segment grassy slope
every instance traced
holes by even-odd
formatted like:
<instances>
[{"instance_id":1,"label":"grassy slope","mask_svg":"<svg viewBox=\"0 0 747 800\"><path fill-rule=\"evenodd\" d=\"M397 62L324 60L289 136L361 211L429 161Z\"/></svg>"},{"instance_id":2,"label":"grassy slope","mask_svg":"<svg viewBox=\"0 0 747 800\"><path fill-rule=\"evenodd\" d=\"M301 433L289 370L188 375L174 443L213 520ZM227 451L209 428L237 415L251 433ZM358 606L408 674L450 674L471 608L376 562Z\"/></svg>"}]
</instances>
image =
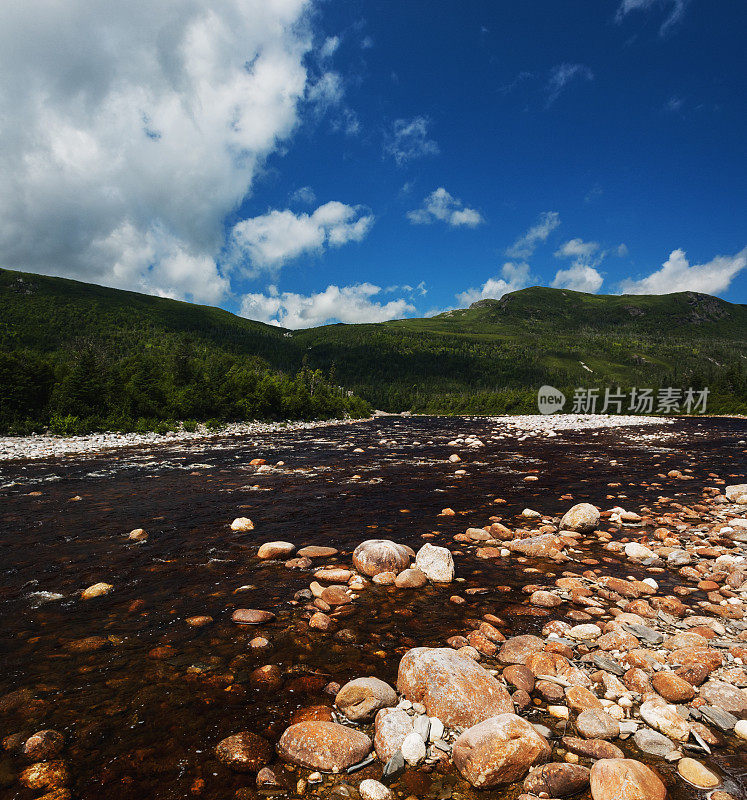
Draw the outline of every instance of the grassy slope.
<instances>
[{"instance_id":1,"label":"grassy slope","mask_svg":"<svg viewBox=\"0 0 747 800\"><path fill-rule=\"evenodd\" d=\"M733 304L705 295L682 293L660 296L605 296L538 287L507 294L502 300L485 300L468 309L450 312L428 319L403 320L375 325L329 326L295 333L293 339L309 348L314 363L337 362L341 377L352 385L366 387L384 380L403 386L413 377L424 380L435 389L451 393L465 386L487 390L503 387L537 386L544 381L558 385L607 385L618 383L627 386L685 385L696 377L711 379L743 366L747 338L747 306ZM373 347L381 358L346 364L345 359L351 348L364 352Z\"/></svg>"},{"instance_id":2,"label":"grassy slope","mask_svg":"<svg viewBox=\"0 0 747 800\"><path fill-rule=\"evenodd\" d=\"M259 356L278 369L296 370L304 358L311 367L334 368L339 380L385 408L442 408L434 398L503 390L526 391L545 383L566 387L578 385L681 386L727 381L733 411L747 403L743 390L747 329L747 308L705 295L682 293L660 296L608 296L534 287L431 318L393 321L379 324L337 325L292 332L240 318L222 310L65 280L0 270L0 350L23 348L48 354L83 338L117 349L153 336L179 334L233 353ZM472 408L455 398L453 408Z\"/></svg>"},{"instance_id":3,"label":"grassy slope","mask_svg":"<svg viewBox=\"0 0 747 800\"><path fill-rule=\"evenodd\" d=\"M138 332L145 334L156 331L165 331L179 335L187 335L234 353L270 357L273 353L293 350L292 344L283 340L283 332L276 327L245 319L218 308L199 305L132 292L113 289L76 281L0 269L0 346L4 349L30 349L45 353L53 352L77 339L92 337L112 343Z\"/></svg>"}]
</instances>

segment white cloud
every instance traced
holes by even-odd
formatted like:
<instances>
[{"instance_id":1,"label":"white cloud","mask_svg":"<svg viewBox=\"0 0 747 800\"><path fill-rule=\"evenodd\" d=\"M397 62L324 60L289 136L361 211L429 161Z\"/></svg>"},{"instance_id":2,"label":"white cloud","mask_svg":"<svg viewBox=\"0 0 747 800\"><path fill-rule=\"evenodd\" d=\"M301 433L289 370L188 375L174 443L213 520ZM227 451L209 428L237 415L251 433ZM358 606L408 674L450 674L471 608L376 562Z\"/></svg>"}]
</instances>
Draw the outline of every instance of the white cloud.
<instances>
[{"instance_id":1,"label":"white cloud","mask_svg":"<svg viewBox=\"0 0 747 800\"><path fill-rule=\"evenodd\" d=\"M459 304L463 307L483 299L500 299L504 294L524 288L530 284L530 267L526 262L518 263L508 262L503 265L500 278L496 277L490 278L480 288L471 288L455 295Z\"/></svg>"},{"instance_id":2,"label":"white cloud","mask_svg":"<svg viewBox=\"0 0 747 800\"><path fill-rule=\"evenodd\" d=\"M384 153L392 157L399 166L408 161L430 155L435 155L439 153L438 144L433 140L428 138L428 129L431 123L426 117L418 116L410 120L402 119L395 120L392 127L392 131L385 136Z\"/></svg>"},{"instance_id":3,"label":"white cloud","mask_svg":"<svg viewBox=\"0 0 747 800\"><path fill-rule=\"evenodd\" d=\"M629 253L629 249L625 243L620 243L616 249L616 255L621 258L626 257Z\"/></svg>"},{"instance_id":4,"label":"white cloud","mask_svg":"<svg viewBox=\"0 0 747 800\"><path fill-rule=\"evenodd\" d=\"M660 35L665 36L673 26L680 22L685 13L689 0L622 0L617 10L615 19L619 24L630 13L634 11L648 11L655 7L665 7L670 10L662 23L660 30Z\"/></svg>"},{"instance_id":5,"label":"white cloud","mask_svg":"<svg viewBox=\"0 0 747 800\"><path fill-rule=\"evenodd\" d=\"M554 255L558 258L567 258L572 260L570 267L558 270L551 285L555 288L560 288L593 293L598 291L601 287L604 279L601 273L596 269L606 257L606 251L601 251L599 243L592 241L587 242L579 238L574 238L561 245Z\"/></svg>"},{"instance_id":6,"label":"white cloud","mask_svg":"<svg viewBox=\"0 0 747 800\"><path fill-rule=\"evenodd\" d=\"M596 242L585 242L579 238L574 238L564 243L555 253L556 257L583 259L589 259L593 254L599 250L599 244Z\"/></svg>"},{"instance_id":7,"label":"white cloud","mask_svg":"<svg viewBox=\"0 0 747 800\"><path fill-rule=\"evenodd\" d=\"M324 59L328 59L332 57L338 49L340 44L340 38L337 36L331 36L326 38L319 50L320 57Z\"/></svg>"},{"instance_id":8,"label":"white cloud","mask_svg":"<svg viewBox=\"0 0 747 800\"><path fill-rule=\"evenodd\" d=\"M581 263L576 263L565 269L558 270L551 285L555 288L563 288L583 292L594 293L598 291L602 285L604 279L597 269L590 265Z\"/></svg>"},{"instance_id":9,"label":"white cloud","mask_svg":"<svg viewBox=\"0 0 747 800\"><path fill-rule=\"evenodd\" d=\"M350 323L379 322L403 317L415 311L415 307L404 298L382 303L371 300L382 291L380 287L369 283L363 283L350 286L329 285L323 292L307 295L288 292L279 293L276 287L269 287L269 294L259 293L247 294L243 297L240 314L245 317L292 329L312 327L336 321Z\"/></svg>"},{"instance_id":10,"label":"white cloud","mask_svg":"<svg viewBox=\"0 0 747 800\"><path fill-rule=\"evenodd\" d=\"M416 296L425 296L428 292L427 286L425 281L421 281L414 287L408 284L386 286L383 290L383 293L404 292L412 298Z\"/></svg>"},{"instance_id":11,"label":"white cloud","mask_svg":"<svg viewBox=\"0 0 747 800\"><path fill-rule=\"evenodd\" d=\"M215 302L229 287L215 262L223 244L224 219L244 198L263 159L294 131L308 76L303 61L312 44L306 17L308 0L136 0L112 4L97 0L33 1L10 0L0 5L0 168L4 180L0 200L0 264L34 272L59 274L114 286Z\"/></svg>"},{"instance_id":12,"label":"white cloud","mask_svg":"<svg viewBox=\"0 0 747 800\"><path fill-rule=\"evenodd\" d=\"M513 258L525 259L531 256L534 252L538 244L547 240L549 236L560 224L560 218L558 212L544 212L535 224L506 251L507 255Z\"/></svg>"},{"instance_id":13,"label":"white cloud","mask_svg":"<svg viewBox=\"0 0 747 800\"><path fill-rule=\"evenodd\" d=\"M342 79L339 73L332 71L326 71L316 81L308 86L307 93L307 99L315 108L318 114L324 114L331 108L338 105L342 102L344 95L344 89Z\"/></svg>"},{"instance_id":14,"label":"white cloud","mask_svg":"<svg viewBox=\"0 0 747 800\"><path fill-rule=\"evenodd\" d=\"M576 80L592 81L594 77L592 70L588 66L581 64L562 63L552 68L546 89L547 93L546 107L550 107L554 103L569 84Z\"/></svg>"},{"instance_id":15,"label":"white cloud","mask_svg":"<svg viewBox=\"0 0 747 800\"><path fill-rule=\"evenodd\" d=\"M477 210L465 207L462 201L453 197L444 187L439 187L426 197L422 208L408 212L407 217L414 224L429 224L437 220L443 221L453 227L467 226L468 227L475 227L485 221L482 216Z\"/></svg>"},{"instance_id":16,"label":"white cloud","mask_svg":"<svg viewBox=\"0 0 747 800\"><path fill-rule=\"evenodd\" d=\"M664 294L683 291L690 291L713 294L727 290L735 276L747 267L747 247L732 256L717 256L707 263L696 265L690 265L683 250L675 249L660 269L641 279L636 280L628 279L622 282L619 290L625 294Z\"/></svg>"},{"instance_id":17,"label":"white cloud","mask_svg":"<svg viewBox=\"0 0 747 800\"><path fill-rule=\"evenodd\" d=\"M307 205L313 205L316 201L316 196L312 187L308 186L300 187L290 194L289 201L293 203L301 203Z\"/></svg>"},{"instance_id":18,"label":"white cloud","mask_svg":"<svg viewBox=\"0 0 747 800\"><path fill-rule=\"evenodd\" d=\"M240 266L248 259L255 271L265 269L276 270L288 261L308 252L317 253L322 252L326 246L337 247L352 241L360 241L366 236L375 218L358 206L350 206L337 201L331 201L320 206L311 215L305 212L297 214L289 210L273 210L266 214L241 221L233 227L230 238L228 262L233 266Z\"/></svg>"}]
</instances>

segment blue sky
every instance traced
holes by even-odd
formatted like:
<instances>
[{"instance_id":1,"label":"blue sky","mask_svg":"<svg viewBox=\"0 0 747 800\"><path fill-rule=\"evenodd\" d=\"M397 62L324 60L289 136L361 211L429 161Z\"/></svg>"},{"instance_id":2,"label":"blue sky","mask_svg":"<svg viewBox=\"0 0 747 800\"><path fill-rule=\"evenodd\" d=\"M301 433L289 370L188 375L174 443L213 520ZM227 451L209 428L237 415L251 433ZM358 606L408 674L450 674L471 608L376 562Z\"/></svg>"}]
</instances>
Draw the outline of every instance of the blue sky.
<instances>
[{"instance_id":1,"label":"blue sky","mask_svg":"<svg viewBox=\"0 0 747 800\"><path fill-rule=\"evenodd\" d=\"M27 130L45 133L25 140L0 129L0 166L16 193L0 203L0 254L3 265L204 302L287 327L429 314L534 284L608 293L696 290L747 303L745 111L744 3L677 0L473 2L248 0L150 4L146 37L126 14L99 17L91 0L73 0L63 12L0 14L10 53L0 57L0 77L39 89L42 105L0 90L0 108ZM75 36L104 34L121 43L129 58L89 45L84 57L76 50Z\"/></svg>"}]
</instances>

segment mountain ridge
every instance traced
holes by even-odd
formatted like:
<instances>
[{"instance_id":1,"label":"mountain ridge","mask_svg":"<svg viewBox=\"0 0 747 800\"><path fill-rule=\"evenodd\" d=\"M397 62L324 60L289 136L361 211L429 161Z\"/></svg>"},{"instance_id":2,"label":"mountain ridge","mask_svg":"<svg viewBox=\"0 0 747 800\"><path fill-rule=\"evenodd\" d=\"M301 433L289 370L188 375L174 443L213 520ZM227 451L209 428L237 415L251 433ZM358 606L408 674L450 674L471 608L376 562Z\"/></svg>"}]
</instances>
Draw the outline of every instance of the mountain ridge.
<instances>
[{"instance_id":1,"label":"mountain ridge","mask_svg":"<svg viewBox=\"0 0 747 800\"><path fill-rule=\"evenodd\" d=\"M249 374L297 375L302 370L316 371L380 409L448 413L501 413L534 410L535 391L544 384L572 390L573 386L711 386L715 412L747 411L747 306L700 293L682 292L665 295L596 295L545 287L530 287L431 317L398 319L379 323L333 324L294 331L243 318L222 309L54 277L0 269L0 356L21 363L35 360L52 375L47 402L50 417L62 387L78 367L81 351L110 380L104 392L116 406L116 380L128 381L147 362L156 374L143 379L147 385L159 383L169 414L193 411L195 416L231 417L240 398L240 387L231 388L235 408L212 414L207 406L183 397L209 393L221 363L229 374L241 373L246 386ZM74 415L75 401L65 407Z\"/></svg>"}]
</instances>

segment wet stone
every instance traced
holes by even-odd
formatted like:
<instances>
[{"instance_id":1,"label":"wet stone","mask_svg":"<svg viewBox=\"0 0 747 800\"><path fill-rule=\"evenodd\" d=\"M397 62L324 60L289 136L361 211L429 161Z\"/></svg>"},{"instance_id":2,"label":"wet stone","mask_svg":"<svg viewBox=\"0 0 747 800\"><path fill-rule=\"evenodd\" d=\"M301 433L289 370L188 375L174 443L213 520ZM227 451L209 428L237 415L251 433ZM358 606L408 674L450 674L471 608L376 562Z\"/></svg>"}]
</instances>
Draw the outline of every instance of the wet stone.
<instances>
[{"instance_id":1,"label":"wet stone","mask_svg":"<svg viewBox=\"0 0 747 800\"><path fill-rule=\"evenodd\" d=\"M277 746L278 755L284 760L296 765L325 772L338 772L362 761L371 751L372 743L368 736L361 732L333 722L307 721L290 726L282 735Z\"/></svg>"},{"instance_id":2,"label":"wet stone","mask_svg":"<svg viewBox=\"0 0 747 800\"><path fill-rule=\"evenodd\" d=\"M603 759L596 762L592 768L590 777L592 796L593 800L664 800L667 793L665 785L657 774L651 769L640 762L630 759Z\"/></svg>"},{"instance_id":3,"label":"wet stone","mask_svg":"<svg viewBox=\"0 0 747 800\"><path fill-rule=\"evenodd\" d=\"M343 714L351 721L363 721L372 719L380 709L397 705L397 695L393 688L383 681L374 677L357 678L345 684L335 698L335 703Z\"/></svg>"},{"instance_id":4,"label":"wet stone","mask_svg":"<svg viewBox=\"0 0 747 800\"><path fill-rule=\"evenodd\" d=\"M632 737L635 744L644 753L658 757L663 758L669 753L676 749L676 745L668 738L659 732L646 728L641 728Z\"/></svg>"},{"instance_id":5,"label":"wet stone","mask_svg":"<svg viewBox=\"0 0 747 800\"><path fill-rule=\"evenodd\" d=\"M561 798L576 794L588 786L590 778L590 769L584 766L565 763L552 763L540 766L530 772L523 784L523 789L535 795L543 793L547 796L554 798Z\"/></svg>"},{"instance_id":6,"label":"wet stone","mask_svg":"<svg viewBox=\"0 0 747 800\"><path fill-rule=\"evenodd\" d=\"M244 731L223 739L216 747L216 755L220 761L233 771L241 773L248 772L256 772L264 766L272 759L272 745L266 740L251 731Z\"/></svg>"},{"instance_id":7,"label":"wet stone","mask_svg":"<svg viewBox=\"0 0 747 800\"><path fill-rule=\"evenodd\" d=\"M678 761L677 770L680 776L688 782L697 787L703 789L711 789L715 788L721 784L721 780L717 774L698 761L689 757L685 757Z\"/></svg>"},{"instance_id":8,"label":"wet stone","mask_svg":"<svg viewBox=\"0 0 747 800\"><path fill-rule=\"evenodd\" d=\"M232 621L238 624L245 625L254 625L265 624L274 620L276 616L273 612L264 610L250 609L236 609L232 615Z\"/></svg>"},{"instance_id":9,"label":"wet stone","mask_svg":"<svg viewBox=\"0 0 747 800\"><path fill-rule=\"evenodd\" d=\"M619 736L620 730L619 722L604 711L591 709L583 711L579 714L576 720L576 726L579 732L584 738L591 739L611 739Z\"/></svg>"},{"instance_id":10,"label":"wet stone","mask_svg":"<svg viewBox=\"0 0 747 800\"><path fill-rule=\"evenodd\" d=\"M719 708L708 706L701 706L698 710L701 715L709 722L724 732L733 731L739 719L732 714Z\"/></svg>"},{"instance_id":11,"label":"wet stone","mask_svg":"<svg viewBox=\"0 0 747 800\"><path fill-rule=\"evenodd\" d=\"M403 656L399 666L397 688L410 702L423 704L429 715L437 717L447 725L469 726L495 715L513 711L513 704L505 688L483 668L470 659L449 648L414 648Z\"/></svg>"},{"instance_id":12,"label":"wet stone","mask_svg":"<svg viewBox=\"0 0 747 800\"><path fill-rule=\"evenodd\" d=\"M610 742L600 739L584 739L565 735L562 739L562 744L569 752L593 759L612 758L624 758L624 753L620 748Z\"/></svg>"},{"instance_id":13,"label":"wet stone","mask_svg":"<svg viewBox=\"0 0 747 800\"><path fill-rule=\"evenodd\" d=\"M44 761L53 760L62 753L64 746L64 736L59 732L52 729L45 729L34 734L25 741L22 748L22 753L26 758L37 761Z\"/></svg>"},{"instance_id":14,"label":"wet stone","mask_svg":"<svg viewBox=\"0 0 747 800\"><path fill-rule=\"evenodd\" d=\"M453 746L453 761L462 776L474 786L480 788L489 788L514 782L524 776L532 765L545 761L550 756L550 746L527 721L513 714L503 714L488 719L468 729L458 737Z\"/></svg>"}]
</instances>

